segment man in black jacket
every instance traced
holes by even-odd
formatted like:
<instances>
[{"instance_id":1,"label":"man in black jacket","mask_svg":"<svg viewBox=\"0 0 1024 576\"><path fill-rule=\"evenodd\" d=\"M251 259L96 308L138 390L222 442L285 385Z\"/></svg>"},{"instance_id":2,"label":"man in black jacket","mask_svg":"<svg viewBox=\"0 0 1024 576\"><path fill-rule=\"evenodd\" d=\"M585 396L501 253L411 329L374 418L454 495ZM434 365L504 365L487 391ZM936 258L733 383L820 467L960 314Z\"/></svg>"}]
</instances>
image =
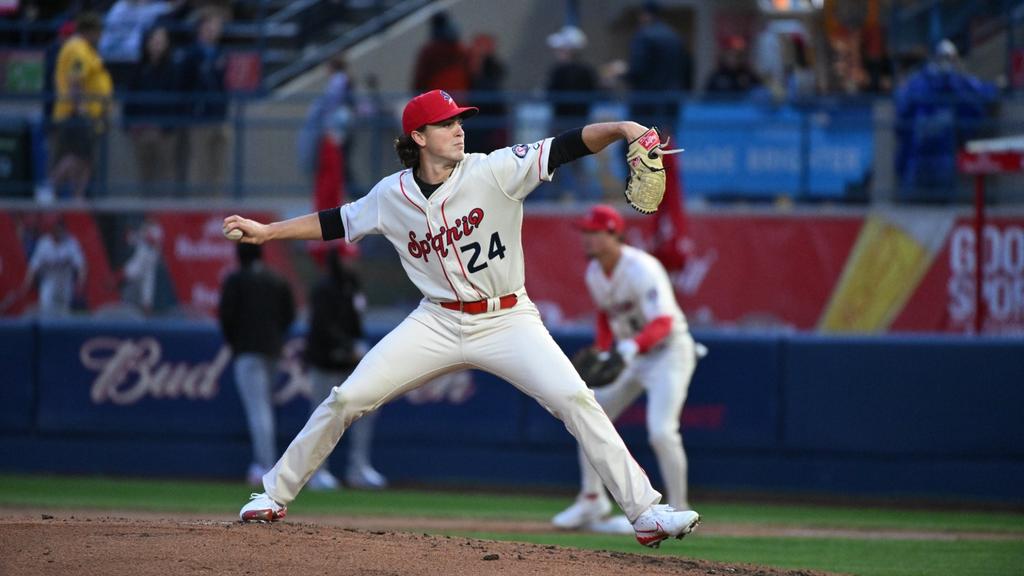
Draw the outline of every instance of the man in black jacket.
<instances>
[{"instance_id":1,"label":"man in black jacket","mask_svg":"<svg viewBox=\"0 0 1024 576\"><path fill-rule=\"evenodd\" d=\"M253 448L253 461L248 470L247 479L254 486L260 485L264 474L276 462L275 425L272 401L272 390L285 337L295 317L295 307L291 289L286 281L263 264L260 245L239 244L237 252L240 268L229 276L224 283L219 308L219 319L224 338L234 354L234 378L247 417Z\"/></svg>"},{"instance_id":2,"label":"man in black jacket","mask_svg":"<svg viewBox=\"0 0 1024 576\"><path fill-rule=\"evenodd\" d=\"M312 392L310 410L314 410L331 392L333 387L344 382L366 351L362 320L362 316L366 303L357 273L341 259L338 249L332 247L326 254L327 273L313 288L310 299L311 312L305 352ZM374 411L357 420L348 430L349 442L348 459L345 480L350 487L370 489L378 489L386 487L386 479L371 466L369 457L374 424L379 413ZM311 489L330 490L339 487L337 479L331 474L326 463L312 476L308 484Z\"/></svg>"}]
</instances>

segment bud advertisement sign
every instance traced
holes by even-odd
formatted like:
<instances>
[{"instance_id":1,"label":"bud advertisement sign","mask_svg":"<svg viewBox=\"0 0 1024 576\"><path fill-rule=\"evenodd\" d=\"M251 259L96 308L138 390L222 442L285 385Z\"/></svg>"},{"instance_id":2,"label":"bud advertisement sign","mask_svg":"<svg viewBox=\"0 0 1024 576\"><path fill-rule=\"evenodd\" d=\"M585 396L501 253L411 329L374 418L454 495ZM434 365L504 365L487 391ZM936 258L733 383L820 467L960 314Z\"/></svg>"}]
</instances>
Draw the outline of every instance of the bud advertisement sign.
<instances>
[{"instance_id":1,"label":"bud advertisement sign","mask_svg":"<svg viewBox=\"0 0 1024 576\"><path fill-rule=\"evenodd\" d=\"M47 432L175 435L189 437L245 435L247 429L240 397L246 389L235 382L231 352L213 326L171 322L127 323L75 321L46 321L39 325L38 345L49 360L37 363L37 428ZM478 441L511 441L516 438L525 404L532 401L493 376L458 372L435 379L388 406L377 434L382 440L463 439L468 429ZM285 343L272 391L279 437L290 437L297 433L310 414L312 391L303 360L304 338L298 333ZM15 405L24 409L24 402Z\"/></svg>"}]
</instances>

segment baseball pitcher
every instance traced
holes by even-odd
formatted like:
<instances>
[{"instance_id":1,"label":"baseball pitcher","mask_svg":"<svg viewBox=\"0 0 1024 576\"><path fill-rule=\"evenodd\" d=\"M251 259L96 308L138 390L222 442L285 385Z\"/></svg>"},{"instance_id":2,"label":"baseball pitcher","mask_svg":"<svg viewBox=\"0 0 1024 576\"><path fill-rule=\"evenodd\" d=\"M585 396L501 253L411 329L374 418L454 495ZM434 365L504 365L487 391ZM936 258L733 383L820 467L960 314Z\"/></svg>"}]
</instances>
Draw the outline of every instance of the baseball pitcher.
<instances>
[{"instance_id":1,"label":"baseball pitcher","mask_svg":"<svg viewBox=\"0 0 1024 576\"><path fill-rule=\"evenodd\" d=\"M600 405L547 331L524 288L524 262L521 240L524 198L542 182L550 181L558 166L601 150L621 138L633 141L634 164L629 191L644 208L656 209L661 144L656 131L629 121L594 124L536 142L504 148L486 154L467 154L463 120L478 113L475 107L459 107L447 92L437 89L415 97L404 107L403 134L396 142L396 151L405 169L381 180L365 197L343 206L267 225L235 215L224 219L224 233L251 244L284 239L310 240L342 238L353 243L370 234L382 234L395 246L405 271L424 296L418 308L370 350L348 378L333 389L263 480L265 493L255 494L239 513L242 521L271 521L283 518L290 503L355 420L434 378L458 370L476 368L495 374L535 399L565 425L632 524L639 543L653 547L669 537L681 538L698 526L699 514L659 504L661 497L629 452Z\"/></svg>"}]
</instances>

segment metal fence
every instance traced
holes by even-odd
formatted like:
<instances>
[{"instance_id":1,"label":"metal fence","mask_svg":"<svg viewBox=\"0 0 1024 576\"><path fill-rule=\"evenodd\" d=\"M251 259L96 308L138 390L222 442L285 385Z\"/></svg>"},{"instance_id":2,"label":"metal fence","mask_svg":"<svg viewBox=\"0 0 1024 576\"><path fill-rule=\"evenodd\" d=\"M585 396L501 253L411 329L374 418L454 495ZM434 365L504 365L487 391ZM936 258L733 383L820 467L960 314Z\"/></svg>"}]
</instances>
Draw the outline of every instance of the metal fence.
<instances>
[{"instance_id":1,"label":"metal fence","mask_svg":"<svg viewBox=\"0 0 1024 576\"><path fill-rule=\"evenodd\" d=\"M484 111L466 124L468 150L480 153L521 142L531 142L589 122L630 118L660 126L683 148L681 180L687 197L712 202L820 202L853 203L914 201L951 202L968 199L968 181L955 172L954 153L967 139L1024 133L1022 107L1017 99L1002 99L986 117L959 118L950 103L951 114L934 114L927 120L899 117L892 98L824 98L786 103L762 95L730 100L695 98L685 95L542 95L531 93L456 95L457 100L479 106ZM227 98L227 114L214 121L174 112L172 107L193 103L204 95L119 94L95 141L95 167L86 198L179 199L302 199L311 196L317 127L307 119L318 94L272 97L236 94ZM0 99L0 197L59 201L69 196L69 191L48 189L47 181L60 151L61 126L45 120L45 97L5 93ZM346 187L352 197L365 193L378 179L401 168L392 147L400 131L400 112L409 95L404 93L363 94L354 98L343 122ZM567 202L619 198L625 173L620 147L616 147L560 170L554 182L539 188L530 201ZM1020 202L1024 197L1010 177L990 187L996 202ZM155 117L125 115L128 105L142 104L171 106L172 112ZM570 101L582 103L586 116L557 117L558 104Z\"/></svg>"}]
</instances>

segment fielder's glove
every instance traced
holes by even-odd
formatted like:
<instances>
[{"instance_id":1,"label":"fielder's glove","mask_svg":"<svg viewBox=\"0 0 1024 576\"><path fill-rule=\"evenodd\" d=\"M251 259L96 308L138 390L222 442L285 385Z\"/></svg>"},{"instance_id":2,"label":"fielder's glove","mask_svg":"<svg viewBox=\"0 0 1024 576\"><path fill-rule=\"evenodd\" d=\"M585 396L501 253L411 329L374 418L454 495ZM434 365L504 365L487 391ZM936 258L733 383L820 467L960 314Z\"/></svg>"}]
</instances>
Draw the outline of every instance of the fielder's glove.
<instances>
[{"instance_id":1,"label":"fielder's glove","mask_svg":"<svg viewBox=\"0 0 1024 576\"><path fill-rule=\"evenodd\" d=\"M681 153L683 149L669 150L663 148L668 142L662 143L659 132L656 127L652 127L643 134L629 143L627 151L627 163L630 173L625 192L627 203L639 212L650 215L656 211L664 196L666 184L666 177L662 159L663 155Z\"/></svg>"},{"instance_id":2,"label":"fielder's glove","mask_svg":"<svg viewBox=\"0 0 1024 576\"><path fill-rule=\"evenodd\" d=\"M625 368L625 363L619 354L614 351L608 352L600 351L594 348L584 348L575 354L572 360L573 364L580 375L589 388L599 388L611 384Z\"/></svg>"}]
</instances>

